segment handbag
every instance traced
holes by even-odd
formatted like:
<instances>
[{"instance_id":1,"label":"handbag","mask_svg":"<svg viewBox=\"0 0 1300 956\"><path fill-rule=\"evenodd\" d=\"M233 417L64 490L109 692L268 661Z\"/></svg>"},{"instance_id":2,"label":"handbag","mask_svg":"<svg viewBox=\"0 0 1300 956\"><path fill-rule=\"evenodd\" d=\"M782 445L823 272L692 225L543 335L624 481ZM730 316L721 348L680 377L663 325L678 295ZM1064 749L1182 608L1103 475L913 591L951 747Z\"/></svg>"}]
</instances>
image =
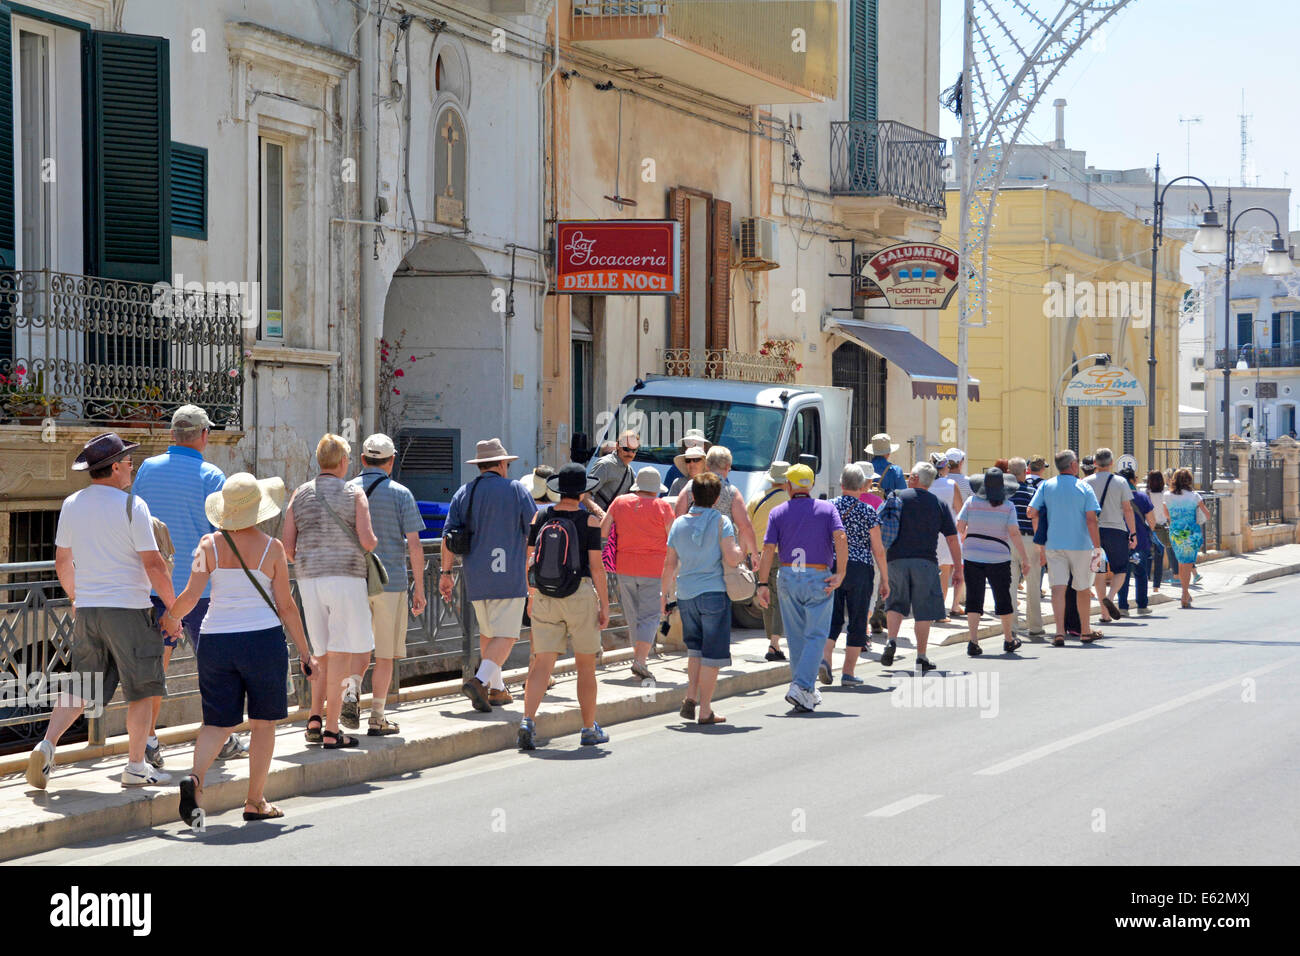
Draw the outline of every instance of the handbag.
<instances>
[{"instance_id":1,"label":"handbag","mask_svg":"<svg viewBox=\"0 0 1300 956\"><path fill-rule=\"evenodd\" d=\"M444 546L453 554L464 556L469 554L472 544L472 533L470 526L472 519L472 512L473 498L477 483L481 480L481 475L470 484L465 518L463 524L457 527L448 529L444 527L442 539Z\"/></svg>"},{"instance_id":2,"label":"handbag","mask_svg":"<svg viewBox=\"0 0 1300 956\"><path fill-rule=\"evenodd\" d=\"M231 535L224 529L220 529L222 535L230 549L237 559L249 580L274 614L283 621L279 610L260 583L253 575L239 552ZM290 697L297 691L293 685L292 674L286 673L286 692ZM312 678L312 668L308 662L300 659L300 664L304 676Z\"/></svg>"},{"instance_id":3,"label":"handbag","mask_svg":"<svg viewBox=\"0 0 1300 956\"><path fill-rule=\"evenodd\" d=\"M365 557L367 573L366 577L368 595L373 597L383 592L388 582L388 575L382 563L377 555L362 548L356 531L348 525L330 506L325 500L324 496L318 492L318 497L324 507L342 528L350 534L357 545L362 550Z\"/></svg>"},{"instance_id":4,"label":"handbag","mask_svg":"<svg viewBox=\"0 0 1300 956\"><path fill-rule=\"evenodd\" d=\"M739 565L734 567L729 566L724 559L723 564L724 580L728 597L734 602L743 602L752 599L756 592L756 576L754 571L743 562ZM722 523L720 515L718 523L718 537L720 552L722 545Z\"/></svg>"}]
</instances>

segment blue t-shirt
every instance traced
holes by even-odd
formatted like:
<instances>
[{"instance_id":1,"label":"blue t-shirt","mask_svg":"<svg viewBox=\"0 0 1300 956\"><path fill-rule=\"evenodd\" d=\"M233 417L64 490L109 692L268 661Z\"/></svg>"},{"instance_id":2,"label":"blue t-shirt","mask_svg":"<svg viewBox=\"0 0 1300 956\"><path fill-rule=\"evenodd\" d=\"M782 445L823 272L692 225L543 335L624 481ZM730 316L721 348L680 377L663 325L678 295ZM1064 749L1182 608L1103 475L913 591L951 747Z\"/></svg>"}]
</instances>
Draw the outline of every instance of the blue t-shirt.
<instances>
[{"instance_id":1,"label":"blue t-shirt","mask_svg":"<svg viewBox=\"0 0 1300 956\"><path fill-rule=\"evenodd\" d=\"M470 487L474 487L470 525L472 540L470 553L462 558L468 599L472 600L496 600L525 597L528 593L526 559L526 545L529 528L537 509L530 493L521 483L487 471L458 490L452 498L444 529L464 527Z\"/></svg>"},{"instance_id":2,"label":"blue t-shirt","mask_svg":"<svg viewBox=\"0 0 1300 956\"><path fill-rule=\"evenodd\" d=\"M388 583L383 590L390 592L405 592L407 588L407 533L423 531L425 526L412 493L403 485L388 478L380 467L366 467L360 475L348 482L364 492L374 486L374 490L368 498L372 527L378 540L374 553L380 558L388 575Z\"/></svg>"},{"instance_id":3,"label":"blue t-shirt","mask_svg":"<svg viewBox=\"0 0 1300 956\"><path fill-rule=\"evenodd\" d=\"M206 461L198 450L182 446L170 446L166 453L147 459L140 464L131 490L147 504L151 515L158 518L166 525L174 547L173 587L178 595L185 589L191 573L194 553L201 538L215 530L207 519L205 505L208 495L220 491L226 479L220 468ZM209 597L210 583L204 590L201 597Z\"/></svg>"},{"instance_id":4,"label":"blue t-shirt","mask_svg":"<svg viewBox=\"0 0 1300 956\"><path fill-rule=\"evenodd\" d=\"M1093 551L1094 546L1087 527L1086 512L1100 513L1100 506L1092 488L1073 475L1059 475L1041 483L1029 505L1036 510L1046 507L1051 515L1046 547L1055 550Z\"/></svg>"},{"instance_id":5,"label":"blue t-shirt","mask_svg":"<svg viewBox=\"0 0 1300 956\"><path fill-rule=\"evenodd\" d=\"M877 456L872 459L872 465L878 477L879 485L885 495L894 490L903 490L907 487L905 477L900 466L891 464L885 456Z\"/></svg>"},{"instance_id":6,"label":"blue t-shirt","mask_svg":"<svg viewBox=\"0 0 1300 956\"><path fill-rule=\"evenodd\" d=\"M667 545L676 552L678 558L677 595L678 600L693 598L705 593L726 592L720 538L736 537L732 521L713 509L692 506L687 515L676 518L669 532Z\"/></svg>"}]
</instances>

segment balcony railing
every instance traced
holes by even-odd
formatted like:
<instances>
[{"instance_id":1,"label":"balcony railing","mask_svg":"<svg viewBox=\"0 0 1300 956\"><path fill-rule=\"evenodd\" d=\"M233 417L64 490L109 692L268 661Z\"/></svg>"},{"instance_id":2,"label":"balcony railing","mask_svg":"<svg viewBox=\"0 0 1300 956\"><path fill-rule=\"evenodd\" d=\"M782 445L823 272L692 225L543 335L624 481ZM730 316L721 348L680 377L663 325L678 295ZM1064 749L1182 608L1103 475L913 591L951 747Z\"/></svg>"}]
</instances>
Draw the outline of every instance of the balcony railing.
<instances>
[{"instance_id":1,"label":"balcony railing","mask_svg":"<svg viewBox=\"0 0 1300 956\"><path fill-rule=\"evenodd\" d=\"M657 350L664 375L723 379L749 382L779 384L796 381L797 370L788 362L774 357L728 350L662 348Z\"/></svg>"},{"instance_id":2,"label":"balcony railing","mask_svg":"<svg viewBox=\"0 0 1300 956\"><path fill-rule=\"evenodd\" d=\"M739 102L748 104L818 102L835 97L838 73L837 3L830 0L579 0L572 4L571 37L575 44L652 71L674 81ZM792 50L792 32L799 31L805 48Z\"/></svg>"},{"instance_id":3,"label":"balcony railing","mask_svg":"<svg viewBox=\"0 0 1300 956\"><path fill-rule=\"evenodd\" d=\"M1214 368L1223 369L1226 362L1235 370L1238 361L1244 360L1250 369L1267 368L1300 367L1300 344L1266 347L1245 346L1239 348L1219 349L1215 351Z\"/></svg>"},{"instance_id":4,"label":"balcony railing","mask_svg":"<svg viewBox=\"0 0 1300 956\"><path fill-rule=\"evenodd\" d=\"M237 291L201 291L167 294L146 283L128 282L44 270L0 272L0 423L39 424L48 418L67 424L103 424L118 427L146 427L166 422L176 406L191 403L205 408L215 427L242 428L242 298Z\"/></svg>"},{"instance_id":5,"label":"balcony railing","mask_svg":"<svg viewBox=\"0 0 1300 956\"><path fill-rule=\"evenodd\" d=\"M889 197L911 203L941 215L946 211L942 164L946 144L942 138L894 121L848 121L831 123L831 194L847 196Z\"/></svg>"}]
</instances>

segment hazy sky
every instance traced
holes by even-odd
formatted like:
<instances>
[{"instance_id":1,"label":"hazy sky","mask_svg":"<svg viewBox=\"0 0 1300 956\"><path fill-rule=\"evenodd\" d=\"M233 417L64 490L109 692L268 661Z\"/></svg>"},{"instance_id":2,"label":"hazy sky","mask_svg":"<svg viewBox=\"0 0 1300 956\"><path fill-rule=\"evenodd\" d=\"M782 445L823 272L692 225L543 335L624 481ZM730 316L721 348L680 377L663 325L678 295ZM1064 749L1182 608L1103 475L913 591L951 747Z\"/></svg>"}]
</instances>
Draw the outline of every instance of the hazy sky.
<instances>
[{"instance_id":1,"label":"hazy sky","mask_svg":"<svg viewBox=\"0 0 1300 956\"><path fill-rule=\"evenodd\" d=\"M1300 2L1288 0L1133 0L1104 26L1101 37L1084 45L1064 67L1027 123L1028 142L1054 140L1053 98L1066 98L1065 145L1087 151L1087 163L1104 168L1151 167L1158 151L1162 164L1162 181L1189 172L1215 185L1240 185L1240 117L1243 88L1250 117L1248 155L1260 186L1291 186L1293 214L1300 194L1300 99L1296 85L1300 46ZM942 0L941 81L945 87L956 80L961 69L963 0ZM960 133L958 119L944 111L940 133L949 138ZM1039 11L1054 15L1064 0L1035 0ZM1179 118L1202 117L1203 122L1191 126L1180 124ZM1188 169L1188 130L1191 135L1191 165Z\"/></svg>"}]
</instances>

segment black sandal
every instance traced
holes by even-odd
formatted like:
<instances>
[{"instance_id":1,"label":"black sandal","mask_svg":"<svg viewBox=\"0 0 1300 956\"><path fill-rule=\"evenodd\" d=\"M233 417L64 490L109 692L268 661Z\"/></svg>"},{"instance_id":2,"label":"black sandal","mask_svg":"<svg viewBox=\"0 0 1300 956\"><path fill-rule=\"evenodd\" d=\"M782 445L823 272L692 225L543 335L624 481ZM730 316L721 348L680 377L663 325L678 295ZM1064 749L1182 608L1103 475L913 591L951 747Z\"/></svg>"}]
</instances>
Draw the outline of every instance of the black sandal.
<instances>
[{"instance_id":1,"label":"black sandal","mask_svg":"<svg viewBox=\"0 0 1300 956\"><path fill-rule=\"evenodd\" d=\"M1004 641L1004 653L1012 653L1022 647L1023 643L1019 638L1013 638L1010 642Z\"/></svg>"},{"instance_id":2,"label":"black sandal","mask_svg":"<svg viewBox=\"0 0 1300 956\"><path fill-rule=\"evenodd\" d=\"M179 813L181 820L194 830L198 832L203 832L205 827L205 812L199 805L197 801L197 793L201 788L196 775L190 773L180 783L180 796Z\"/></svg>"},{"instance_id":3,"label":"black sandal","mask_svg":"<svg viewBox=\"0 0 1300 956\"><path fill-rule=\"evenodd\" d=\"M258 805L259 809L255 812L249 812L246 808L243 813L243 820L246 822L251 822L282 818L286 815L279 807L274 805L263 799ZM262 808L266 808L267 812L262 812ZM245 807L251 805L246 802Z\"/></svg>"},{"instance_id":4,"label":"black sandal","mask_svg":"<svg viewBox=\"0 0 1300 956\"><path fill-rule=\"evenodd\" d=\"M787 660L786 655L776 646L770 644L765 654L765 659L770 662L784 661Z\"/></svg>"},{"instance_id":5,"label":"black sandal","mask_svg":"<svg viewBox=\"0 0 1300 956\"><path fill-rule=\"evenodd\" d=\"M322 715L311 715L308 719L305 731L305 739L308 744L322 744L323 720ZM314 728L310 725L314 722L318 725Z\"/></svg>"},{"instance_id":6,"label":"black sandal","mask_svg":"<svg viewBox=\"0 0 1300 956\"><path fill-rule=\"evenodd\" d=\"M357 738L344 733L322 730L323 746L324 749L344 749L357 747L359 742Z\"/></svg>"}]
</instances>

